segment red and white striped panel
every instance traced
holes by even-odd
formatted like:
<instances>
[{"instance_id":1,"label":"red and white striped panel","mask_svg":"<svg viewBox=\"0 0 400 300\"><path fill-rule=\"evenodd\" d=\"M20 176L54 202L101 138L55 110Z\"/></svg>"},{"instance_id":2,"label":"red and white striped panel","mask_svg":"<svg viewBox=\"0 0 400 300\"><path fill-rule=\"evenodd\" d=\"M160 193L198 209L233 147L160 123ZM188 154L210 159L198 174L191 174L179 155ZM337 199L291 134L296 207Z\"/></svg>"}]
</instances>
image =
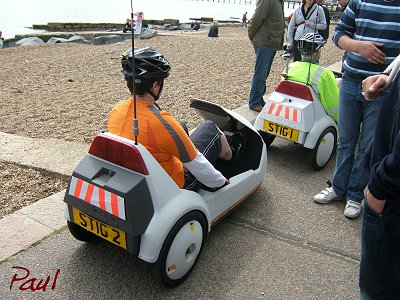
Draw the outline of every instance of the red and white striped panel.
<instances>
[{"instance_id":1,"label":"red and white striped panel","mask_svg":"<svg viewBox=\"0 0 400 300\"><path fill-rule=\"evenodd\" d=\"M286 105L280 104L273 102L267 102L267 109L266 111L268 115L272 115L274 116L283 118L297 123L301 123L301 114L299 110L299 109L291 107Z\"/></svg>"},{"instance_id":2,"label":"red and white striped panel","mask_svg":"<svg viewBox=\"0 0 400 300\"><path fill-rule=\"evenodd\" d=\"M82 200L103 210L108 212L113 215L121 219L126 220L125 211L124 198L96 186L81 179L72 176L69 191L68 190L69 195L73 196Z\"/></svg>"}]
</instances>

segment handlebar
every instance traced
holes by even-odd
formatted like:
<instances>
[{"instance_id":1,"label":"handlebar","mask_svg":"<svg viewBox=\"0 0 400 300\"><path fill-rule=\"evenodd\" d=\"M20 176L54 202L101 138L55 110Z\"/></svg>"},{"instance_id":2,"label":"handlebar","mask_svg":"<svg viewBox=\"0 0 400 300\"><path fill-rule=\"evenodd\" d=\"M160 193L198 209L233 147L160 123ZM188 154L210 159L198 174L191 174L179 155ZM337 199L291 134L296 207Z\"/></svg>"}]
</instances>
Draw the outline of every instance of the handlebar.
<instances>
[{"instance_id":1,"label":"handlebar","mask_svg":"<svg viewBox=\"0 0 400 300\"><path fill-rule=\"evenodd\" d=\"M291 59L293 57L293 53L292 51L284 50L286 49L282 50L280 55L281 55L282 58L287 59Z\"/></svg>"}]
</instances>

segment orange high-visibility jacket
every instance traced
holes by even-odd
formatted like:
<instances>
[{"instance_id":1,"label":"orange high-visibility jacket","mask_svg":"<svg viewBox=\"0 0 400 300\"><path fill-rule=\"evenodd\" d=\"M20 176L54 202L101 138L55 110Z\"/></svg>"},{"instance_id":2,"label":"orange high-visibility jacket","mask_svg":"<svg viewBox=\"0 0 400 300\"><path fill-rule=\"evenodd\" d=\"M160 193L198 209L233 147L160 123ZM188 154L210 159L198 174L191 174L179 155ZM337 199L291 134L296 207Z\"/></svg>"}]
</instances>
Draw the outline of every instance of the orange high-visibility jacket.
<instances>
[{"instance_id":1,"label":"orange high-visibility jacket","mask_svg":"<svg viewBox=\"0 0 400 300\"><path fill-rule=\"evenodd\" d=\"M182 127L170 114L165 111L161 111L150 103L144 100L137 99L137 116L139 129L138 142L147 148L164 169L172 178L181 189L184 185L184 171L183 164L192 161L196 156L198 151ZM111 112L108 121L108 131L112 133L129 139L134 140L133 131L133 119L134 115L133 108L133 99L131 98L116 105Z\"/></svg>"}]
</instances>

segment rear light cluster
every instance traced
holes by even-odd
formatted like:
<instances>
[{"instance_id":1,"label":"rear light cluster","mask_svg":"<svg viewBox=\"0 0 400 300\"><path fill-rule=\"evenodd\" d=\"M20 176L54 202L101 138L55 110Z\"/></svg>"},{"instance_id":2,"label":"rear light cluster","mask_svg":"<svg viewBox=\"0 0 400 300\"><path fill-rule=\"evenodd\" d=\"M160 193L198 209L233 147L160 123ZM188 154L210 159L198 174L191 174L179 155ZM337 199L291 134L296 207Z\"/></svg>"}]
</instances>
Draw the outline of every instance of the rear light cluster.
<instances>
[{"instance_id":1,"label":"rear light cluster","mask_svg":"<svg viewBox=\"0 0 400 300\"><path fill-rule=\"evenodd\" d=\"M275 90L277 92L278 92L291 96L299 98L310 101L313 101L313 97L310 90L308 86L303 84L284 80L279 84Z\"/></svg>"},{"instance_id":2,"label":"rear light cluster","mask_svg":"<svg viewBox=\"0 0 400 300\"><path fill-rule=\"evenodd\" d=\"M101 135L96 136L89 149L89 154L126 168L144 175L148 175L148 171L146 167L142 157L138 149L129 143L112 138L112 137L105 136Z\"/></svg>"}]
</instances>

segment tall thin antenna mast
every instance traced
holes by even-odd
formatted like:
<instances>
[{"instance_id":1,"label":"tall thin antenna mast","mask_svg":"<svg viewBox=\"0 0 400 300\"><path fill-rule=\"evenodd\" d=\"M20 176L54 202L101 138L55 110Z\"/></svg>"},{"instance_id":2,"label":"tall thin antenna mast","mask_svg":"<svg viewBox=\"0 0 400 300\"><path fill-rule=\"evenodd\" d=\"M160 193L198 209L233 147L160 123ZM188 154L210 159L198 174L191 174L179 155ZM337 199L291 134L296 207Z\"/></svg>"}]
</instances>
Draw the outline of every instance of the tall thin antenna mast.
<instances>
[{"instance_id":1,"label":"tall thin antenna mast","mask_svg":"<svg viewBox=\"0 0 400 300\"><path fill-rule=\"evenodd\" d=\"M318 21L319 5L317 4L316 3L317 7L317 11L316 20L315 24L314 31L313 39L311 49L311 58L312 58L314 47L315 35L317 31L316 29ZM309 63L309 67L307 77L307 83L305 84L309 85L310 76L311 62L311 60Z\"/></svg>"},{"instance_id":2,"label":"tall thin antenna mast","mask_svg":"<svg viewBox=\"0 0 400 300\"><path fill-rule=\"evenodd\" d=\"M133 128L133 132L135 145L139 144L137 143L137 137L139 134L138 122L136 112L136 99L135 78L135 67L134 38L134 32L133 23L134 17L133 4L133 0L131 0L131 32L132 52L132 79L133 95L132 93L133 99L134 109Z\"/></svg>"}]
</instances>

